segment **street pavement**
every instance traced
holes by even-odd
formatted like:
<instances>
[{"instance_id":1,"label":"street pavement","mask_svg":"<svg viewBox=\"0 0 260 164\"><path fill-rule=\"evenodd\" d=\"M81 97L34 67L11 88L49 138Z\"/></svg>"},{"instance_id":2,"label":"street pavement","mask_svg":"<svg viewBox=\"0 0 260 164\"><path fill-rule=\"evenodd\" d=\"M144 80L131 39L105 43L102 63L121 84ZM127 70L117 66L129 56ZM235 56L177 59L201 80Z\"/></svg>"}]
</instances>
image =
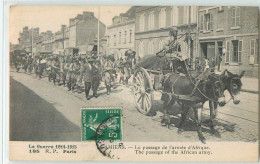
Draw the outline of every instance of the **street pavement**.
<instances>
[{"instance_id":1,"label":"street pavement","mask_svg":"<svg viewBox=\"0 0 260 164\"><path fill-rule=\"evenodd\" d=\"M86 100L83 93L80 94L76 93L68 92L66 87L54 85L47 80L47 78L39 79L33 74L18 73L11 69L10 88L10 140L17 141L80 141L81 136L80 111L81 107L91 107L96 106L100 107L119 106L123 106L123 141L149 141L198 142L195 123L192 121L193 115L191 110L189 114L191 119L186 120L185 130L180 136L177 132L177 127L180 120L180 108L175 104L171 113L171 120L172 124L170 130L160 124L162 113L162 103L159 92L154 93L155 100L153 102L153 107L156 115L152 116L145 116L137 111L132 93L131 86L117 85L110 95L106 95L105 88L102 81L99 91L99 97ZM203 125L203 133L208 141L254 141L258 140L258 95L246 92L241 92L241 101L239 105L235 105L230 101L226 106L219 108L217 128L221 134L221 138L212 136L207 125ZM203 114L203 120L208 119L209 115L208 105L206 102Z\"/></svg>"},{"instance_id":2,"label":"street pavement","mask_svg":"<svg viewBox=\"0 0 260 164\"><path fill-rule=\"evenodd\" d=\"M242 91L247 92L254 93L258 94L259 92L259 81L257 77L247 77L245 76L241 78L241 81L243 85L242 86Z\"/></svg>"}]
</instances>

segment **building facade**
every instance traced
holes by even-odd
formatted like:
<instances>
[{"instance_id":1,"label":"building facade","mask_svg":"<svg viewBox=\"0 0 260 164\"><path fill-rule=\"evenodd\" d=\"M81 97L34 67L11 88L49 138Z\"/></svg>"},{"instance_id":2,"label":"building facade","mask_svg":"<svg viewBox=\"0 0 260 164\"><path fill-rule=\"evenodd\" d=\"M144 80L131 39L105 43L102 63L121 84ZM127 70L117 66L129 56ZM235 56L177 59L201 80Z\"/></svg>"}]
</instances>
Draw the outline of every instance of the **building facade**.
<instances>
[{"instance_id":1,"label":"building facade","mask_svg":"<svg viewBox=\"0 0 260 164\"><path fill-rule=\"evenodd\" d=\"M66 25L61 25L61 29L59 31L55 32L55 38L54 36L55 40L54 47L53 51L57 53L61 50L63 50L65 46L65 37Z\"/></svg>"},{"instance_id":2,"label":"building facade","mask_svg":"<svg viewBox=\"0 0 260 164\"><path fill-rule=\"evenodd\" d=\"M83 14L78 14L75 18L71 18L70 20L69 27L69 47L75 47L73 48L79 47L84 45L86 46L89 44L93 44L94 39L97 37L98 33L98 19L95 17L93 12L90 12L84 11ZM106 27L103 23L99 21L99 35L100 39L104 37L105 33Z\"/></svg>"},{"instance_id":3,"label":"building facade","mask_svg":"<svg viewBox=\"0 0 260 164\"><path fill-rule=\"evenodd\" d=\"M219 56L223 56L221 64L223 70L226 68L232 72L237 73L242 72L240 71L245 70L247 76L258 76L259 50L258 46L259 42L258 35L258 27L259 29L258 20L259 20L258 15L259 15L257 7L229 7L225 6L225 7L219 6L221 7L199 7L198 25L199 37L198 53L200 54L201 58L205 58L209 59L211 68L219 64L221 60Z\"/></svg>"},{"instance_id":4,"label":"building facade","mask_svg":"<svg viewBox=\"0 0 260 164\"><path fill-rule=\"evenodd\" d=\"M182 6L143 6L136 8L135 39L135 50L140 58L147 55L153 55L161 50L168 41L169 37L169 29L174 26L178 28L178 38L181 43L181 48L183 53L192 58L196 56L196 47L197 41L196 37L197 33L197 11L198 7ZM185 42L188 32L190 35L190 42Z\"/></svg>"},{"instance_id":5,"label":"building facade","mask_svg":"<svg viewBox=\"0 0 260 164\"><path fill-rule=\"evenodd\" d=\"M118 59L122 57L124 57L125 51L130 49L134 51L135 31L135 8L137 7L132 7L125 13L120 14L119 16L115 16L113 19L113 23L112 25L108 27L107 36L106 34L107 42L105 54L108 55L114 54L115 58Z\"/></svg>"},{"instance_id":6,"label":"building facade","mask_svg":"<svg viewBox=\"0 0 260 164\"><path fill-rule=\"evenodd\" d=\"M22 32L19 33L19 35L20 35L18 39L19 43L19 44L23 50L24 49L27 53L32 53L33 43L34 45L36 41L39 36L39 28L33 28L29 29L26 25L26 27L24 27Z\"/></svg>"}]
</instances>

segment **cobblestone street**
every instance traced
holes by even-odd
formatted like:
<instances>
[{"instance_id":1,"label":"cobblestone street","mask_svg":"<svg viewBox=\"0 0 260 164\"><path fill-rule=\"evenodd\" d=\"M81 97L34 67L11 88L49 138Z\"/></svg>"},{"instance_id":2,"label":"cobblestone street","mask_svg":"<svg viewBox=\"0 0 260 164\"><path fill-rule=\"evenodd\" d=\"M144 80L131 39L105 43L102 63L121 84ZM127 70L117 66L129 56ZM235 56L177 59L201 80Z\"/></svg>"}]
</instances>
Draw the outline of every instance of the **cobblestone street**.
<instances>
[{"instance_id":1,"label":"cobblestone street","mask_svg":"<svg viewBox=\"0 0 260 164\"><path fill-rule=\"evenodd\" d=\"M156 116L145 116L138 112L135 106L134 98L131 91L131 86L118 85L110 95L106 95L105 88L102 81L100 88L98 98L93 98L88 101L85 100L84 93L79 94L77 93L68 92L66 87L54 85L45 78L39 80L34 74L29 75L24 73L18 73L11 70L11 86L10 133L10 140L27 140L31 138L36 141L79 141L81 132L80 125L80 110L82 107L101 106L119 106L123 107L123 140L128 141L198 141L196 127L191 118L185 123L185 131L179 136L176 128L180 120L180 110L177 105L173 106L171 114L172 126L168 129L160 124L162 113L162 103L159 92L155 92L155 98L153 105L156 112ZM239 105L235 105L231 102L225 106L219 109L217 129L221 132L222 138L217 138L211 135L207 126L203 126L203 131L204 135L208 141L254 141L258 139L258 95L256 94L241 92L241 101ZM209 117L208 105L206 102L203 117L203 121ZM192 111L190 111L190 117L192 118Z\"/></svg>"}]
</instances>

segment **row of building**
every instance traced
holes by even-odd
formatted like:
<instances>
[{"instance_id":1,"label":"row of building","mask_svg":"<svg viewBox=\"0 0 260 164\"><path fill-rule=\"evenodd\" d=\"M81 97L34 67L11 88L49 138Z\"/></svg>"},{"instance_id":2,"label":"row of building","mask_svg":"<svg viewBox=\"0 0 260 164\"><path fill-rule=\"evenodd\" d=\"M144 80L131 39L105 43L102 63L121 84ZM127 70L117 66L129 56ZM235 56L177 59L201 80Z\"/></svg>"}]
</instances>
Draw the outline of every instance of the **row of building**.
<instances>
[{"instance_id":1,"label":"row of building","mask_svg":"<svg viewBox=\"0 0 260 164\"><path fill-rule=\"evenodd\" d=\"M227 69L233 72L238 73L245 69L247 76L258 76L259 52L259 30L259 11L258 7L236 6L150 6L141 6L139 7L132 7L130 10L116 18L113 25L108 27L107 38L107 50L110 53L118 54L122 55L126 49L134 49L140 57L147 55L154 54L162 49L169 38L169 29L173 26L177 27L178 29L179 40L183 43L182 48L182 52L187 54L194 60L196 57L201 59L205 58L209 59L210 65L214 66L220 62L219 56L223 55L221 64L222 70ZM189 34L189 41L185 42L187 34ZM128 15L128 19L124 18Z\"/></svg>"},{"instance_id":2,"label":"row of building","mask_svg":"<svg viewBox=\"0 0 260 164\"><path fill-rule=\"evenodd\" d=\"M98 21L99 23L99 35L100 39L105 37L106 26L95 17L93 12L88 12L86 11L69 20L69 26L61 25L61 29L54 33L51 31L41 32L40 34L39 28L33 28L29 29L28 27L24 27L22 32L20 32L19 41L19 45L11 45L11 50L19 48L26 50L27 53L40 54L59 54L65 50L63 49L70 48L77 48L80 52L85 53L88 49L89 45L94 45L97 39L98 27Z\"/></svg>"},{"instance_id":3,"label":"row of building","mask_svg":"<svg viewBox=\"0 0 260 164\"><path fill-rule=\"evenodd\" d=\"M259 14L258 7L251 7L241 6L237 7L221 6L133 6L126 12L114 17L112 21L112 25L107 27L100 21L100 52L104 55L114 54L116 58L123 57L126 50L131 49L136 51L138 59L147 55L151 55L161 50L169 38L169 29L174 26L178 29L178 38L182 44L182 52L191 57L193 61L197 58L207 58L212 66L216 65L219 61L219 56L224 54L221 65L223 70L226 68L233 72L238 73L242 70L246 70L246 76L258 76L259 51L258 50L259 41L258 37L259 21ZM97 37L97 20L92 12L83 12L83 14L71 19L68 27L63 25L61 26L61 30L53 34L49 31L39 34L39 28L29 30L25 27L20 35L19 42L22 46L30 51L30 47L32 41L36 48L34 52L49 52L70 47L76 47L85 52L88 44L97 44L93 42ZM31 35L37 36L32 40L27 40L23 38L32 38Z\"/></svg>"}]
</instances>

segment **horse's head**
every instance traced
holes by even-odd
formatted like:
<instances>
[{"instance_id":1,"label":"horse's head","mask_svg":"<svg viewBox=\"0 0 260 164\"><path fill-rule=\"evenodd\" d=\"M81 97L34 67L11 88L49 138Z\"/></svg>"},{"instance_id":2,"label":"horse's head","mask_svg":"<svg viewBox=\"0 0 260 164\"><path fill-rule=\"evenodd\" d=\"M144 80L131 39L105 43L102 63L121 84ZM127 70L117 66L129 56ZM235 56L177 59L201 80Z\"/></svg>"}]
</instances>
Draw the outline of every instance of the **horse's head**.
<instances>
[{"instance_id":1,"label":"horse's head","mask_svg":"<svg viewBox=\"0 0 260 164\"><path fill-rule=\"evenodd\" d=\"M210 93L212 98L216 101L218 101L220 107L224 106L226 104L224 92L225 88L224 90L224 85L221 81L218 75L214 74L211 74L209 77L208 83L209 89L209 93Z\"/></svg>"},{"instance_id":2,"label":"horse's head","mask_svg":"<svg viewBox=\"0 0 260 164\"><path fill-rule=\"evenodd\" d=\"M239 104L240 102L240 100L238 96L241 90L242 86L241 78L242 78L245 72L246 71L243 71L239 74L241 75L234 74L230 72L227 70L226 70L222 73L226 76L225 85L226 83L226 88L230 94L233 100L234 105L235 104ZM227 73L227 75L224 74Z\"/></svg>"}]
</instances>

